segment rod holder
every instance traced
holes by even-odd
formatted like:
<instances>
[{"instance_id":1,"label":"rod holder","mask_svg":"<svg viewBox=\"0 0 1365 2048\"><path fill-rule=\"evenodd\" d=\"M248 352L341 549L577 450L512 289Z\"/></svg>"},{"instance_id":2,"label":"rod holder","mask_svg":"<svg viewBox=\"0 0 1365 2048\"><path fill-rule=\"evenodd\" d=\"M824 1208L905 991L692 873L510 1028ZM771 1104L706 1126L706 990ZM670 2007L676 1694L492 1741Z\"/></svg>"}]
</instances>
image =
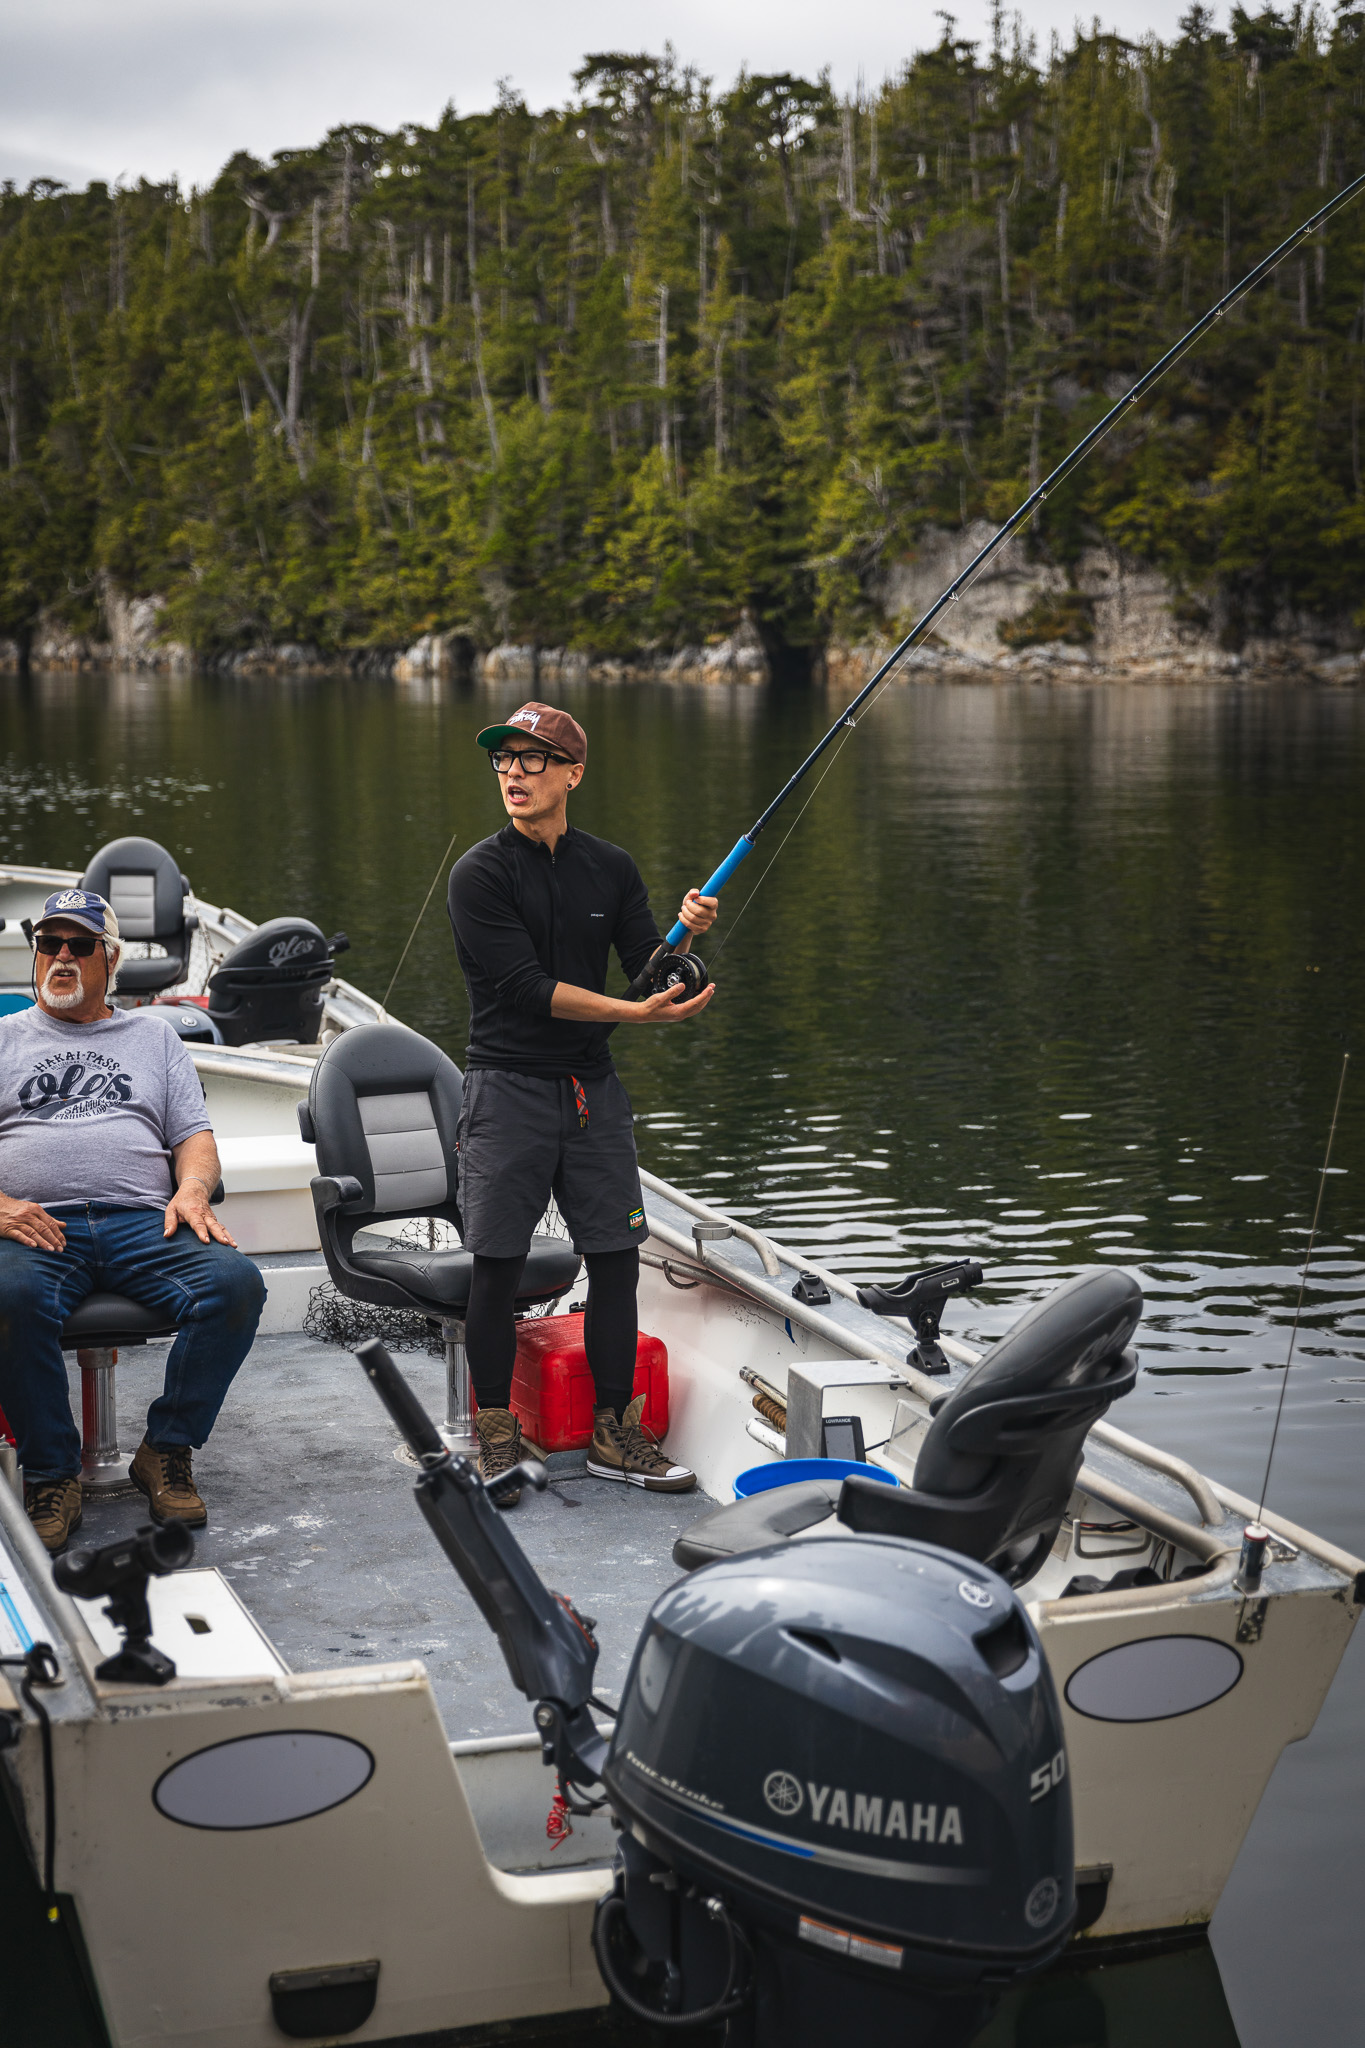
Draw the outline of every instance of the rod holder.
<instances>
[{"instance_id":1,"label":"rod holder","mask_svg":"<svg viewBox=\"0 0 1365 2048\"><path fill-rule=\"evenodd\" d=\"M1259 1592L1271 1533L1268 1529L1256 1522L1244 1528L1238 1569L1233 1582L1235 1589L1245 1595L1253 1595Z\"/></svg>"}]
</instances>

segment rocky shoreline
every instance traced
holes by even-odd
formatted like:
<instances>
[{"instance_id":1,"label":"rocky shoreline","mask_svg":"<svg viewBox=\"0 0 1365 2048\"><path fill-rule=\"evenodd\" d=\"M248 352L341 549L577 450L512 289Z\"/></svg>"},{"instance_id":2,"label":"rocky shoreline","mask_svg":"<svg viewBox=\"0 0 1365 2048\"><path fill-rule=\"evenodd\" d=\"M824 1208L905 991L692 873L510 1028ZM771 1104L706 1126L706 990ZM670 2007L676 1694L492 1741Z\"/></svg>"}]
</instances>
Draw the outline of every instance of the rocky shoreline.
<instances>
[{"instance_id":1,"label":"rocky shoreline","mask_svg":"<svg viewBox=\"0 0 1365 2048\"><path fill-rule=\"evenodd\" d=\"M1210 680L1365 682L1362 634L1341 623L1287 615L1275 619L1271 630L1249 631L1222 593L1205 602L1174 589L1160 572L1101 548L1088 551L1070 571L1029 557L1026 540L1014 538L903 664L906 672L925 679L1095 681ZM412 684L441 681L514 683L536 695L573 680L752 686L772 681L771 661L756 624L746 611L728 636L696 645L603 659L579 650L507 642L487 646L470 626L427 634L409 646L330 652L290 642L198 657L187 646L161 635L162 598L126 598L105 579L100 590L106 636L85 638L49 621L35 635L29 662L43 669L200 671L237 677L348 673ZM863 639L829 641L812 664L812 679L852 693L873 674L903 635L989 539L993 529L979 521L956 533L928 531L911 555L889 567L871 592L881 623ZM0 674L20 668L18 646L0 639Z\"/></svg>"}]
</instances>

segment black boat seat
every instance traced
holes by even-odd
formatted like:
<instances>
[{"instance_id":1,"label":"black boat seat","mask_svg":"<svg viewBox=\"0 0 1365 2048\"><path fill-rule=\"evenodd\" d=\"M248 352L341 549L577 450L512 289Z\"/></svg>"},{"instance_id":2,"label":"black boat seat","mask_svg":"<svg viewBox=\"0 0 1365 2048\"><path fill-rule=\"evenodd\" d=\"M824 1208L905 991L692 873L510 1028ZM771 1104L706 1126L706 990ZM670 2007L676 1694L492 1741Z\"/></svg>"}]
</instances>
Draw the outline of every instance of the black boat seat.
<instances>
[{"instance_id":1,"label":"black boat seat","mask_svg":"<svg viewBox=\"0 0 1365 2048\"><path fill-rule=\"evenodd\" d=\"M87 1296L64 1321L60 1340L63 1349L109 1349L140 1344L152 1339L175 1335L179 1325L162 1311L149 1308L125 1296L107 1292L94 1292Z\"/></svg>"},{"instance_id":2,"label":"black boat seat","mask_svg":"<svg viewBox=\"0 0 1365 2048\"><path fill-rule=\"evenodd\" d=\"M87 1492L105 1493L127 1491L126 1471L117 1440L115 1376L117 1351L155 1339L177 1336L179 1324L165 1311L146 1306L122 1294L96 1290L85 1297L65 1319L59 1338L63 1351L77 1350L82 1376L82 1484ZM221 1179L209 1197L214 1206L225 1198Z\"/></svg>"},{"instance_id":3,"label":"black boat seat","mask_svg":"<svg viewBox=\"0 0 1365 2048\"><path fill-rule=\"evenodd\" d=\"M464 1348L464 1323L473 1269L473 1256L458 1248L355 1245L357 1233L387 1218L435 1218L464 1233L458 1202L456 1134L463 1093L462 1073L439 1048L404 1026L375 1024L344 1032L329 1044L314 1068L307 1104L297 1106L301 1136L315 1146L321 1174L310 1183L325 1262L338 1293L360 1302L413 1311L442 1322L445 1340L447 1388L446 1443L472 1448L472 1400ZM581 1261L563 1239L533 1237L516 1293L516 1307L522 1310L555 1300L575 1283Z\"/></svg>"},{"instance_id":4,"label":"black boat seat","mask_svg":"<svg viewBox=\"0 0 1365 2048\"><path fill-rule=\"evenodd\" d=\"M315 1146L321 1174L311 1184L324 1258L337 1291L355 1300L463 1322L473 1258L462 1250L398 1246L382 1249L354 1245L356 1234L392 1218L437 1218L463 1233L456 1186L456 1133L464 1089L461 1071L438 1047L402 1025L367 1025L340 1034L326 1049L314 1068L307 1105L299 1105L300 1131ZM534 1237L515 1299L522 1308L553 1300L574 1284L580 1258L563 1239Z\"/></svg>"},{"instance_id":5,"label":"black boat seat","mask_svg":"<svg viewBox=\"0 0 1365 2048\"><path fill-rule=\"evenodd\" d=\"M823 1522L829 1522L832 1533L840 1533L835 1519L842 1483L841 1479L809 1480L770 1489L718 1509L688 1526L673 1544L673 1561L685 1570L766 1547L791 1538Z\"/></svg>"},{"instance_id":6,"label":"black boat seat","mask_svg":"<svg viewBox=\"0 0 1365 2048\"><path fill-rule=\"evenodd\" d=\"M121 990L146 995L175 985L185 978L192 931L197 928L197 919L185 916L184 899L190 893L189 884L173 857L155 841L130 835L109 843L92 857L80 886L106 898L118 919L121 939L126 942L146 941L163 948L165 957L131 958L126 949L117 975Z\"/></svg>"},{"instance_id":7,"label":"black boat seat","mask_svg":"<svg viewBox=\"0 0 1365 2048\"><path fill-rule=\"evenodd\" d=\"M177 1334L178 1324L166 1312L146 1306L118 1293L96 1291L86 1296L65 1320L59 1337L63 1351L76 1350L81 1371L82 1439L81 1481L84 1492L97 1495L119 1494L130 1490L125 1459L119 1448L115 1386L117 1350ZM221 1200L221 1185L215 1195Z\"/></svg>"},{"instance_id":8,"label":"black boat seat","mask_svg":"<svg viewBox=\"0 0 1365 2048\"><path fill-rule=\"evenodd\" d=\"M838 1522L856 1532L898 1536L950 1548L992 1566L1013 1584L1022 1584L1042 1566L1056 1538L1073 1492L1088 1431L1114 1400L1132 1390L1138 1370L1136 1354L1126 1348L1140 1320L1143 1298L1137 1282L1119 1269L1105 1267L1079 1274L1030 1310L933 1409L934 1418L917 1457L913 1487L892 1488L856 1473L845 1479L838 1495ZM690 1569L703 1558L682 1555L688 1539L712 1546L707 1555L737 1555L753 1531L752 1548L797 1533L751 1513L752 1500L725 1507L691 1527L675 1548L675 1561ZM777 1489L777 1501L806 1493L805 1486Z\"/></svg>"},{"instance_id":9,"label":"black boat seat","mask_svg":"<svg viewBox=\"0 0 1365 2048\"><path fill-rule=\"evenodd\" d=\"M463 1250L397 1247L375 1250L353 1247L349 1256L353 1269L380 1282L389 1282L422 1303L435 1315L462 1317L467 1305L473 1269L473 1256ZM571 1286L578 1272L578 1257L564 1241L545 1237L534 1238L517 1288L517 1300L536 1302L557 1297Z\"/></svg>"}]
</instances>

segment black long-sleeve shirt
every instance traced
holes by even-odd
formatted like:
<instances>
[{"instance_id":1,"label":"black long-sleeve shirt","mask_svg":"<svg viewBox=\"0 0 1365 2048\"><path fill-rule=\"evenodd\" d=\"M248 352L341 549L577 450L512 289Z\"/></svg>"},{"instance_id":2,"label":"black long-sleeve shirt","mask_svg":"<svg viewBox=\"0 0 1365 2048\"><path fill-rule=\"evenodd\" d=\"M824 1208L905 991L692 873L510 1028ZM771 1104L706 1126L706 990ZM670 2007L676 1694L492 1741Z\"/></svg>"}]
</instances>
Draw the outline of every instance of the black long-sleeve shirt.
<instances>
[{"instance_id":1,"label":"black long-sleeve shirt","mask_svg":"<svg viewBox=\"0 0 1365 2048\"><path fill-rule=\"evenodd\" d=\"M552 1078L598 1076L612 1069L608 1040L615 1026L552 1017L551 998L558 982L604 994L611 947L632 979L661 941L642 878L628 852L570 825L553 852L509 824L462 855L449 876L448 911L470 999L470 1035L465 1062L470 1069L508 1069Z\"/></svg>"}]
</instances>

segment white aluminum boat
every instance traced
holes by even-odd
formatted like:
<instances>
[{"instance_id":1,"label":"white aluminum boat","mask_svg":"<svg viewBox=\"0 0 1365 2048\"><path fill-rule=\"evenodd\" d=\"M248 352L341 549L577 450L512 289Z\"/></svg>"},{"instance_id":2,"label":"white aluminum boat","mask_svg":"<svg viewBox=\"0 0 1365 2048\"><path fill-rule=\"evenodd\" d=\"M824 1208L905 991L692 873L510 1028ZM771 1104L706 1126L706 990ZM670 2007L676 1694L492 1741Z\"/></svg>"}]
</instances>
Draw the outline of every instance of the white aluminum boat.
<instances>
[{"instance_id":1,"label":"white aluminum boat","mask_svg":"<svg viewBox=\"0 0 1365 2048\"><path fill-rule=\"evenodd\" d=\"M41 1694L52 1723L52 1800L46 1799L40 1721L0 1674L0 1706L17 1738L2 1755L31 1859L75 1917L113 2048L269 2048L331 1971L356 1986L350 2020L324 2037L383 2042L602 2007L606 1996L588 1940L613 1841L605 1818L583 1821L558 1849L545 1836L553 1782L481 1619L433 1547L412 1504L405 1453L348 1352L301 1334L310 1291L325 1280L308 1184L317 1168L295 1120L321 1045L192 1045L223 1156L226 1220L270 1288L263 1330L201 1461L212 1519L194 1568L152 1583L154 1638L179 1667L165 1687L110 1684L95 1673L115 1639L98 1606L60 1593L14 1490L0 1483L0 1652L51 1641L61 1681ZM1022 1590L1063 1700L1082 1926L1074 1941L1099 1953L1176 1942L1207 1925L1281 1750L1311 1730L1365 1599L1365 1562L1270 1514L1270 1557L1253 1596L1233 1584L1250 1501L1105 1421L1092 1428L1077 1488L1053 1550ZM509 1525L565 1594L601 1617L603 1689L618 1681L652 1598L676 1577L671 1544L692 1520L730 1498L740 1471L809 1449L822 1407L860 1419L870 1462L909 1483L936 1399L976 1357L945 1334L952 1379L926 1377L910 1360L910 1326L863 1308L847 1280L648 1173L640 1324L668 1347L672 1450L699 1472L699 1494L677 1499L594 1485L571 1459L553 1460L549 1493L526 1499ZM0 866L0 995L28 988L30 954L16 926L74 873ZM200 903L184 997L254 928L233 912ZM336 979L326 987L320 1043L386 1014L361 992ZM132 1527L134 1504L98 1502L80 1541ZM781 1397L756 1413L751 1373ZM1139 1566L1157 1583L1103 1590ZM1065 1591L1079 1575L1103 1582L1100 1591ZM436 1392L439 1364L413 1368Z\"/></svg>"}]
</instances>

